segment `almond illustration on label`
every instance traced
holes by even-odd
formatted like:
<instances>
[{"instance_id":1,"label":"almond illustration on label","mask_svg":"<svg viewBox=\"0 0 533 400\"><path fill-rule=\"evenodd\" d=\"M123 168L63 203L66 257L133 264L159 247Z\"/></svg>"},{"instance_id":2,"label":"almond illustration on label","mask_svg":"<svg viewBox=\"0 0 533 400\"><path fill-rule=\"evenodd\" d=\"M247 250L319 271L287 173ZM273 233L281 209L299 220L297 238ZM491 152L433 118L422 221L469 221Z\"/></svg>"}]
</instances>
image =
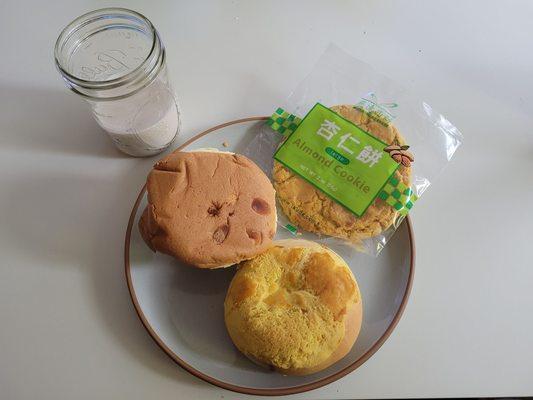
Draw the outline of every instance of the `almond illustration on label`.
<instances>
[{"instance_id":1,"label":"almond illustration on label","mask_svg":"<svg viewBox=\"0 0 533 400\"><path fill-rule=\"evenodd\" d=\"M414 161L414 157L412 153L408 151L409 145L390 145L384 148L384 152L388 152L392 159L406 167L410 167L410 166Z\"/></svg>"}]
</instances>

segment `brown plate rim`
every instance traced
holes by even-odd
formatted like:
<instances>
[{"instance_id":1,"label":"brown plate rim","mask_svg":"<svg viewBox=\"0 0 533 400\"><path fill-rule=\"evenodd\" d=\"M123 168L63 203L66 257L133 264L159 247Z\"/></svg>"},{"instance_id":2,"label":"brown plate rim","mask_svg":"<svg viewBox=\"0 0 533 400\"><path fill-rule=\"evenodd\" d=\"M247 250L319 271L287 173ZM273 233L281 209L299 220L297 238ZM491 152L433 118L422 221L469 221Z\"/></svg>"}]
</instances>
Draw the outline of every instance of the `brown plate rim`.
<instances>
[{"instance_id":1,"label":"brown plate rim","mask_svg":"<svg viewBox=\"0 0 533 400\"><path fill-rule=\"evenodd\" d=\"M407 224L411 254L409 275L406 289L398 311L387 329L371 348L351 364L338 372L315 382L297 386L275 389L263 389L234 385L214 378L196 369L183 360L168 347L152 328L143 312L137 299L131 276L129 253L132 227L137 210L146 190L146 185L144 185L135 202L128 223L126 232L124 254L126 282L135 310L143 325L154 341L169 357L181 367L193 375L209 383L228 390L240 393L253 395L276 396L300 393L316 389L331 383L343 377L356 369L369 359L379 349L392 333L399 321L406 306L410 293L414 276L415 254L414 236L411 221L408 215L405 220ZM218 125L206 130L191 138L175 149L180 150L202 137L216 130L232 125L246 122L266 120L267 116L260 116L234 120Z\"/></svg>"}]
</instances>

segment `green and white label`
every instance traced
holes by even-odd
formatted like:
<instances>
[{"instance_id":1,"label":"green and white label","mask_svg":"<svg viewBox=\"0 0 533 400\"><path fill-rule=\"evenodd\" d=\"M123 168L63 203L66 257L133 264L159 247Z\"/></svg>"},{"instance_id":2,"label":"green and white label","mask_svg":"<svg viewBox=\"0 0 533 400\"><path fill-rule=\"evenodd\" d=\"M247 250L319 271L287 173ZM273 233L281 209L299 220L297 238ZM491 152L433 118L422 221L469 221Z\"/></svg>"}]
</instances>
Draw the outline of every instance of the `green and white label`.
<instances>
[{"instance_id":1,"label":"green and white label","mask_svg":"<svg viewBox=\"0 0 533 400\"><path fill-rule=\"evenodd\" d=\"M273 155L276 160L315 186L358 216L362 216L368 207L375 199L399 165L383 149L388 145L321 104L317 103L309 112L293 132Z\"/></svg>"}]
</instances>

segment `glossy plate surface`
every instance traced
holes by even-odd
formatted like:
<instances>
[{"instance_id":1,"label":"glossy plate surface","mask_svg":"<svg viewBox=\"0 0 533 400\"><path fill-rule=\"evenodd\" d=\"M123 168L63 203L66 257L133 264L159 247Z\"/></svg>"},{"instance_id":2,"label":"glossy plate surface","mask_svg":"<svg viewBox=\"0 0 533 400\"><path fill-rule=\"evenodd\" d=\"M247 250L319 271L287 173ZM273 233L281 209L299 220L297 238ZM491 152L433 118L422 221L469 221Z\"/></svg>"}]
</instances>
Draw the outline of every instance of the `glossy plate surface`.
<instances>
[{"instance_id":1,"label":"glossy plate surface","mask_svg":"<svg viewBox=\"0 0 533 400\"><path fill-rule=\"evenodd\" d=\"M358 339L351 352L342 360L325 370L307 377L288 377L260 368L241 355L233 345L225 329L223 317L223 304L227 287L235 272L235 267L216 270L200 270L184 265L169 256L152 253L140 236L137 226L142 211L146 205L146 194L143 188L133 208L126 235L125 252L126 277L134 306L146 329L160 347L179 365L200 378L227 389L250 394L279 395L301 392L319 387L338 379L355 369L369 358L378 349L391 333L399 319L406 304L414 274L414 245L410 219L405 220L385 248L377 258L358 253L343 246L331 248L344 258L354 273L362 293L364 313L362 328ZM264 117L254 117L220 125L200 134L180 147L183 151L206 147L241 153L264 122ZM280 227L275 238L287 238L291 236ZM228 147L222 147L225 141Z\"/></svg>"}]
</instances>

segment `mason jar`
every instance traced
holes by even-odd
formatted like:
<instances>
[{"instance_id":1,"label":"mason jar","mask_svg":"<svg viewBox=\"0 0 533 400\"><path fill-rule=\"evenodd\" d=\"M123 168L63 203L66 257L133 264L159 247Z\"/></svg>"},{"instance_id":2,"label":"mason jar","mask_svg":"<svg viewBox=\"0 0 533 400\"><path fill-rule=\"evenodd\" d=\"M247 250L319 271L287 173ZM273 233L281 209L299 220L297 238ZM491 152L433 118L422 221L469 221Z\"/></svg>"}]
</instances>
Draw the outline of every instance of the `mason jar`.
<instances>
[{"instance_id":1,"label":"mason jar","mask_svg":"<svg viewBox=\"0 0 533 400\"><path fill-rule=\"evenodd\" d=\"M91 106L94 117L120 150L132 156L150 156L161 152L173 142L180 128L180 114L178 104L167 73L165 50L159 34L151 22L144 16L134 11L120 8L106 8L86 13L73 21L60 33L55 46L55 63L67 86L73 91L84 98Z\"/></svg>"}]
</instances>

